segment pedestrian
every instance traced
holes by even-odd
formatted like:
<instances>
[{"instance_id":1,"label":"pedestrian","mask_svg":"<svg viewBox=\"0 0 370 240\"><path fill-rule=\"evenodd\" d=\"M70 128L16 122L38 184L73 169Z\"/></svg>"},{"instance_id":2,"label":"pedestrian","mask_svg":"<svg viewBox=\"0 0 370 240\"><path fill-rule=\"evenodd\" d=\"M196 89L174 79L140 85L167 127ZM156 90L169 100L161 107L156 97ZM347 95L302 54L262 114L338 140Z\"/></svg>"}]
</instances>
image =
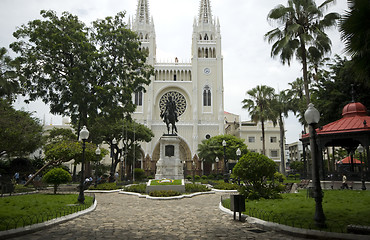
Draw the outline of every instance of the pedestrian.
<instances>
[{"instance_id":1,"label":"pedestrian","mask_svg":"<svg viewBox=\"0 0 370 240\"><path fill-rule=\"evenodd\" d=\"M117 182L119 178L119 175L117 171L114 176L115 178L116 183Z\"/></svg>"},{"instance_id":2,"label":"pedestrian","mask_svg":"<svg viewBox=\"0 0 370 240\"><path fill-rule=\"evenodd\" d=\"M345 189L343 188L349 189L348 186L347 182L347 178L345 174L342 174L342 187L340 188Z\"/></svg>"},{"instance_id":3,"label":"pedestrian","mask_svg":"<svg viewBox=\"0 0 370 240\"><path fill-rule=\"evenodd\" d=\"M18 182L19 184L19 172L17 172L14 174L14 178L17 184Z\"/></svg>"}]
</instances>

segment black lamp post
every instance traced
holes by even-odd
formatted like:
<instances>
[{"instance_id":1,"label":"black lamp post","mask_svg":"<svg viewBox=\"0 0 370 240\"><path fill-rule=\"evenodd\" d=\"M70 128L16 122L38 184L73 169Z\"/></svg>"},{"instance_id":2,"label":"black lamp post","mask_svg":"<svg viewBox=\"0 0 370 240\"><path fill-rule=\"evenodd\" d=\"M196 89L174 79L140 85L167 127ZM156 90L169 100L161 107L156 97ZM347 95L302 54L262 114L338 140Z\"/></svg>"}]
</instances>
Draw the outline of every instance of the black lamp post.
<instances>
[{"instance_id":1,"label":"black lamp post","mask_svg":"<svg viewBox=\"0 0 370 240\"><path fill-rule=\"evenodd\" d=\"M86 146L85 143L89 136L89 132L86 127L87 126L83 126L83 129L79 132L80 138L83 142L82 148L83 152L82 153L81 172L80 186L79 187L80 190L78 198L78 202L82 203L83 204L85 199L84 196L84 170L85 154L85 150Z\"/></svg>"},{"instance_id":2,"label":"black lamp post","mask_svg":"<svg viewBox=\"0 0 370 240\"><path fill-rule=\"evenodd\" d=\"M360 155L361 166L360 170L361 168L361 179L362 185L361 189L364 190L366 190L365 179L364 180L363 167L363 157L362 153L364 152L364 149L362 145L360 144L357 149Z\"/></svg>"},{"instance_id":3,"label":"black lamp post","mask_svg":"<svg viewBox=\"0 0 370 240\"><path fill-rule=\"evenodd\" d=\"M97 148L95 151L95 153L97 157L97 161L95 167L95 188L97 187L98 181L98 168L99 160L101 152L101 149L99 148L99 144Z\"/></svg>"},{"instance_id":4,"label":"black lamp post","mask_svg":"<svg viewBox=\"0 0 370 240\"><path fill-rule=\"evenodd\" d=\"M112 160L111 167L110 178L110 182L114 182L114 164L115 152L114 154L115 147L117 143L117 141L115 137L112 141L111 146L111 156Z\"/></svg>"},{"instance_id":5,"label":"black lamp post","mask_svg":"<svg viewBox=\"0 0 370 240\"><path fill-rule=\"evenodd\" d=\"M311 150L312 164L312 179L314 190L314 196L316 205L314 218L315 222L318 227L322 228L326 227L325 217L322 206L322 202L323 196L320 181L319 170L319 166L317 153L318 153L317 149L316 136L315 125L319 122L320 118L320 114L318 110L314 106L312 103L310 103L304 115L306 121L309 125L310 146Z\"/></svg>"},{"instance_id":6,"label":"black lamp post","mask_svg":"<svg viewBox=\"0 0 370 240\"><path fill-rule=\"evenodd\" d=\"M227 166L226 151L226 146L227 144L225 140L222 141L222 142L224 157L223 155L224 159L224 182L228 182L228 171Z\"/></svg>"},{"instance_id":7,"label":"black lamp post","mask_svg":"<svg viewBox=\"0 0 370 240\"><path fill-rule=\"evenodd\" d=\"M239 160L241 155L241 151L239 147L236 152L237 158L237 164ZM238 185L240 185L240 178L238 175Z\"/></svg>"}]
</instances>

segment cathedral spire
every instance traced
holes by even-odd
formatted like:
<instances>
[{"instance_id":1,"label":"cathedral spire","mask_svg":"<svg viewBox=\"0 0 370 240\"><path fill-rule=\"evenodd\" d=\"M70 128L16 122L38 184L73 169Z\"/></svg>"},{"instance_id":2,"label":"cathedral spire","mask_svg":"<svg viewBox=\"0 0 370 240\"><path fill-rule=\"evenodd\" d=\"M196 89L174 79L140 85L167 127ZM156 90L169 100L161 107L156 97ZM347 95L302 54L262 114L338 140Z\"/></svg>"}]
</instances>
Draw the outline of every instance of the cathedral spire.
<instances>
[{"instance_id":1,"label":"cathedral spire","mask_svg":"<svg viewBox=\"0 0 370 240\"><path fill-rule=\"evenodd\" d=\"M212 14L211 9L210 0L201 0L200 4L199 13L199 24L204 23L212 23Z\"/></svg>"},{"instance_id":2,"label":"cathedral spire","mask_svg":"<svg viewBox=\"0 0 370 240\"><path fill-rule=\"evenodd\" d=\"M138 3L137 7L136 20L137 22L142 23L149 24L150 20L149 16L149 9L148 0L139 0Z\"/></svg>"}]
</instances>

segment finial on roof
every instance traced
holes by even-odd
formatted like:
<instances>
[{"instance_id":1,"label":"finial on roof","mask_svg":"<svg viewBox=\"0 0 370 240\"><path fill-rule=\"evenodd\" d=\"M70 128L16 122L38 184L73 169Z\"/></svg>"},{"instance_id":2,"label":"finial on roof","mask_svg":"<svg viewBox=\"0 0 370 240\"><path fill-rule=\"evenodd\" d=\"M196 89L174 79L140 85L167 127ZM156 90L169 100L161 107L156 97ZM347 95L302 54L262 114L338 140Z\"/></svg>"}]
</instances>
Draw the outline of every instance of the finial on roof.
<instances>
[{"instance_id":1,"label":"finial on roof","mask_svg":"<svg viewBox=\"0 0 370 240\"><path fill-rule=\"evenodd\" d=\"M354 104L355 100L355 97L354 84L351 84L351 89L352 101Z\"/></svg>"}]
</instances>

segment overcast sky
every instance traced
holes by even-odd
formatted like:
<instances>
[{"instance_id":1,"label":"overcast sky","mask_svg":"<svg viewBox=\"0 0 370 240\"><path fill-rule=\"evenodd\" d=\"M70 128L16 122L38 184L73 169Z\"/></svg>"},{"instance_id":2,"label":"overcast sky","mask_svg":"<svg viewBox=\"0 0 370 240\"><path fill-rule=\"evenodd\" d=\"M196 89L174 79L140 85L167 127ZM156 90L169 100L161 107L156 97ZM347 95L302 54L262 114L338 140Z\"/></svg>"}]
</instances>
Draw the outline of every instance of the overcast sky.
<instances>
[{"instance_id":1,"label":"overcast sky","mask_svg":"<svg viewBox=\"0 0 370 240\"><path fill-rule=\"evenodd\" d=\"M241 109L241 101L246 97L245 92L261 84L270 86L279 91L289 88L288 83L302 76L301 67L297 61L292 61L291 67L282 65L277 58L273 60L270 56L271 45L264 41L264 34L274 28L268 22L266 18L269 11L279 4L286 5L287 0L211 0L212 15L219 18L221 27L222 45L222 52L224 59L224 93L225 111L240 115L243 120L249 120L248 112ZM18 26L40 17L40 10L55 10L59 15L62 11L67 11L76 15L88 25L94 20L116 15L118 11L126 11L127 16L133 16L136 12L137 0L4 0L0 0L0 47L9 48L9 44L15 40L11 35ZM157 60L162 61L174 61L176 56L181 61L190 62L191 52L192 27L194 19L198 14L200 0L149 0L150 15L154 18L157 44ZM19 99L15 106L30 111L36 111L35 115L48 124L61 124L61 118L48 114L49 109L39 103L25 105ZM287 136L287 143L297 141L302 128L294 116L290 116L286 121ZM332 41L332 54L343 55L343 44L340 40L340 36L337 30L328 31ZM347 0L338 0L336 4L330 7L327 12L335 11L342 14L347 7ZM316 0L317 4L321 4L324 0Z\"/></svg>"}]
</instances>

